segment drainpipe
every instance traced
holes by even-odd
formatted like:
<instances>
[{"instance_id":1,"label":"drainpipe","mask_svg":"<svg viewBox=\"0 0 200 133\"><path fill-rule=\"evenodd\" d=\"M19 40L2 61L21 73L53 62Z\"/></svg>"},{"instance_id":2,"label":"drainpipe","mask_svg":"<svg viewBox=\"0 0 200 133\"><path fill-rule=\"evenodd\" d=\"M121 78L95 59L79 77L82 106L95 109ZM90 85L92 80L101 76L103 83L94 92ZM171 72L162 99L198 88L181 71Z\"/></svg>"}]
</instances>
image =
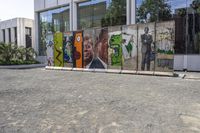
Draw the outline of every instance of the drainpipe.
<instances>
[{"instance_id":1,"label":"drainpipe","mask_svg":"<svg viewBox=\"0 0 200 133\"><path fill-rule=\"evenodd\" d=\"M186 37L185 50L184 61L183 66L183 70L187 70L187 61L188 47L188 36L189 38L188 33L188 9L187 4L188 6L188 0L186 0Z\"/></svg>"}]
</instances>

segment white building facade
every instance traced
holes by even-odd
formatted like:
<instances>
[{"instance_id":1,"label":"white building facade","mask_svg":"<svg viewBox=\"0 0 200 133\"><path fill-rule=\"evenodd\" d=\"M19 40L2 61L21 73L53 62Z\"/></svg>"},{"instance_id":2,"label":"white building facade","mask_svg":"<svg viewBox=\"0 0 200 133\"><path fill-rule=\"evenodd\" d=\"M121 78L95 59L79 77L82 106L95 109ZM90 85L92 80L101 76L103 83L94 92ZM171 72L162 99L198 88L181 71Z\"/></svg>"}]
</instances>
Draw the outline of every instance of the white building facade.
<instances>
[{"instance_id":1,"label":"white building facade","mask_svg":"<svg viewBox=\"0 0 200 133\"><path fill-rule=\"evenodd\" d=\"M57 31L61 31L61 32L81 30L89 28L100 27L104 26L127 25L132 24L139 23L136 8L139 9L142 4L142 0L34 0L35 20L35 47L39 54L39 60L45 60L45 46L44 41L42 42L47 35L53 33ZM185 43L193 43L196 41L192 41L193 37L185 40L183 39L188 37L180 36L183 38L176 38L178 52L176 53L174 63L174 70L184 70L184 69L192 71L200 71L200 50L199 46L195 49L186 45ZM178 1L169 1L165 2L171 7L171 12L173 17L177 15L180 9L186 9L192 3L185 0L180 0ZM191 18L189 14L187 17L183 17L181 21ZM105 19L108 15L111 19L111 22ZM114 5L114 1L118 1L119 5ZM177 17L176 20L176 25L179 25L179 23ZM112 18L113 13L118 17ZM182 24L184 27L191 24ZM112 9L114 12L107 13ZM120 7L115 10L115 6ZM118 9L121 11L115 11ZM185 35L189 37L191 35ZM183 48L185 45L187 48ZM184 50L189 49L191 50Z\"/></svg>"},{"instance_id":2,"label":"white building facade","mask_svg":"<svg viewBox=\"0 0 200 133\"><path fill-rule=\"evenodd\" d=\"M34 40L35 36L34 29L34 20L25 18L16 18L12 19L3 21L0 21L0 42L8 43L12 43L17 45L19 46L30 47L35 48L35 44Z\"/></svg>"}]
</instances>

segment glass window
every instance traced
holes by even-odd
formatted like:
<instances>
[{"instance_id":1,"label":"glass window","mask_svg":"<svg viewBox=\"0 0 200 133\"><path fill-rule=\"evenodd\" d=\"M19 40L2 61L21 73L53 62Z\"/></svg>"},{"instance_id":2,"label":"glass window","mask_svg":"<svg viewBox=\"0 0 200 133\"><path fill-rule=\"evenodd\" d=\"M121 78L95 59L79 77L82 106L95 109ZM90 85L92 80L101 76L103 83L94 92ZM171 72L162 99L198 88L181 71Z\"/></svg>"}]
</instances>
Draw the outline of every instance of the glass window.
<instances>
[{"instance_id":1,"label":"glass window","mask_svg":"<svg viewBox=\"0 0 200 133\"><path fill-rule=\"evenodd\" d=\"M144 23L149 22L162 21L175 20L175 26L176 30L175 39L175 52L178 54L200 54L200 1L198 0L147 0L136 0L137 10L136 8L137 13L136 17L137 23Z\"/></svg>"},{"instance_id":2,"label":"glass window","mask_svg":"<svg viewBox=\"0 0 200 133\"><path fill-rule=\"evenodd\" d=\"M25 27L25 34L31 36L31 28L29 27Z\"/></svg>"},{"instance_id":3,"label":"glass window","mask_svg":"<svg viewBox=\"0 0 200 133\"><path fill-rule=\"evenodd\" d=\"M6 39L5 41L5 29L2 30L3 34L3 41L5 44Z\"/></svg>"},{"instance_id":4,"label":"glass window","mask_svg":"<svg viewBox=\"0 0 200 133\"><path fill-rule=\"evenodd\" d=\"M94 27L101 27L119 25L125 25L126 23L126 0L89 0L91 1L83 2L78 4L77 13L77 19L78 29L82 29Z\"/></svg>"},{"instance_id":5,"label":"glass window","mask_svg":"<svg viewBox=\"0 0 200 133\"><path fill-rule=\"evenodd\" d=\"M8 28L8 31L9 43L11 43L11 30L12 29Z\"/></svg>"},{"instance_id":6,"label":"glass window","mask_svg":"<svg viewBox=\"0 0 200 133\"><path fill-rule=\"evenodd\" d=\"M25 27L25 31L26 43L26 48L28 48L32 47L32 29L29 27Z\"/></svg>"},{"instance_id":7,"label":"glass window","mask_svg":"<svg viewBox=\"0 0 200 133\"><path fill-rule=\"evenodd\" d=\"M14 27L14 39L15 37L14 42L16 45L17 43L17 27Z\"/></svg>"},{"instance_id":8,"label":"glass window","mask_svg":"<svg viewBox=\"0 0 200 133\"><path fill-rule=\"evenodd\" d=\"M66 7L62 7L46 11L42 12L39 13L39 33L40 35L39 40L40 38L39 47L39 55L43 56L46 55L45 48L46 50L46 41L48 37L56 32L65 32L70 30L69 12L69 6L64 6Z\"/></svg>"}]
</instances>

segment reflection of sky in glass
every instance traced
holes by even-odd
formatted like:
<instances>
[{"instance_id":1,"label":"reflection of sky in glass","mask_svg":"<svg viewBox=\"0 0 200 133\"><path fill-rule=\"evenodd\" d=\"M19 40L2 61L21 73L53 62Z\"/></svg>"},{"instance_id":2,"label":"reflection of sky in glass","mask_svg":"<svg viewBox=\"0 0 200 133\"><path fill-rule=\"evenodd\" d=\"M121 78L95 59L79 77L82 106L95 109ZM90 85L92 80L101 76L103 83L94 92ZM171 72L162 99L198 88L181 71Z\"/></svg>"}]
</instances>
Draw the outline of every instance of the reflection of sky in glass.
<instances>
[{"instance_id":1,"label":"reflection of sky in glass","mask_svg":"<svg viewBox=\"0 0 200 133\"><path fill-rule=\"evenodd\" d=\"M106 2L107 6L107 8L112 0L91 0L91 1L80 3L79 6L87 6L92 5L103 2Z\"/></svg>"},{"instance_id":2,"label":"reflection of sky in glass","mask_svg":"<svg viewBox=\"0 0 200 133\"><path fill-rule=\"evenodd\" d=\"M191 4L193 0L165 0L167 4L168 3L170 5L171 5L172 12L176 11L174 10L180 8L184 8L190 6L190 4ZM136 0L137 7L139 7L141 5L142 1L145 1L143 0Z\"/></svg>"},{"instance_id":3,"label":"reflection of sky in glass","mask_svg":"<svg viewBox=\"0 0 200 133\"><path fill-rule=\"evenodd\" d=\"M51 23L52 21L52 15L55 14L61 13L65 11L69 11L69 6L65 6L67 7L64 7L56 9L45 11L40 13L41 20L44 22L48 22Z\"/></svg>"}]
</instances>

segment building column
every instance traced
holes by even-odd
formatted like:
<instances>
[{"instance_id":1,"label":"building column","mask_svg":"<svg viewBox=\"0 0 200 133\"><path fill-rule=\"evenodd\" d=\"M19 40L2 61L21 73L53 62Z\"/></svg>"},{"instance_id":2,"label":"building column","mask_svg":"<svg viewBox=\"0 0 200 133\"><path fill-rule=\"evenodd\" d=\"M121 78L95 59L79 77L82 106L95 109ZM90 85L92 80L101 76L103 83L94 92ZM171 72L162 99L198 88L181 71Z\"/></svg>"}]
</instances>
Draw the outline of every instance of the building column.
<instances>
[{"instance_id":1,"label":"building column","mask_svg":"<svg viewBox=\"0 0 200 133\"><path fill-rule=\"evenodd\" d=\"M70 11L69 15L70 27L70 31L73 31L73 0L71 0L70 4L69 5L70 10L69 8Z\"/></svg>"},{"instance_id":2,"label":"building column","mask_svg":"<svg viewBox=\"0 0 200 133\"><path fill-rule=\"evenodd\" d=\"M136 24L136 0L132 0L130 1L131 9L131 24Z\"/></svg>"},{"instance_id":3,"label":"building column","mask_svg":"<svg viewBox=\"0 0 200 133\"><path fill-rule=\"evenodd\" d=\"M39 28L39 20L37 19L39 19L38 15L40 14L36 12L35 11L34 16L35 22L34 20L35 24L34 22L34 28L35 32L33 33L35 33L32 37L33 40L36 40L32 43L35 43L32 45L35 50L39 56L39 33L40 35L39 31L40 33Z\"/></svg>"},{"instance_id":4,"label":"building column","mask_svg":"<svg viewBox=\"0 0 200 133\"><path fill-rule=\"evenodd\" d=\"M23 19L24 20L23 18L19 18L18 20L17 27L18 30L17 31L18 37L17 35L18 41L18 46L22 46L26 47L26 43L24 42L26 42L25 37L25 27Z\"/></svg>"},{"instance_id":5,"label":"building column","mask_svg":"<svg viewBox=\"0 0 200 133\"><path fill-rule=\"evenodd\" d=\"M131 8L131 1L130 0L126 0L126 16L127 22L126 23L127 25L131 24L131 10L130 12Z\"/></svg>"},{"instance_id":6,"label":"building column","mask_svg":"<svg viewBox=\"0 0 200 133\"><path fill-rule=\"evenodd\" d=\"M72 4L72 30L75 31L77 30L77 4L78 3L74 2Z\"/></svg>"},{"instance_id":7,"label":"building column","mask_svg":"<svg viewBox=\"0 0 200 133\"><path fill-rule=\"evenodd\" d=\"M20 39L21 36L21 32L20 21L21 20L17 19L17 45L20 46L21 42L21 37Z\"/></svg>"}]
</instances>

